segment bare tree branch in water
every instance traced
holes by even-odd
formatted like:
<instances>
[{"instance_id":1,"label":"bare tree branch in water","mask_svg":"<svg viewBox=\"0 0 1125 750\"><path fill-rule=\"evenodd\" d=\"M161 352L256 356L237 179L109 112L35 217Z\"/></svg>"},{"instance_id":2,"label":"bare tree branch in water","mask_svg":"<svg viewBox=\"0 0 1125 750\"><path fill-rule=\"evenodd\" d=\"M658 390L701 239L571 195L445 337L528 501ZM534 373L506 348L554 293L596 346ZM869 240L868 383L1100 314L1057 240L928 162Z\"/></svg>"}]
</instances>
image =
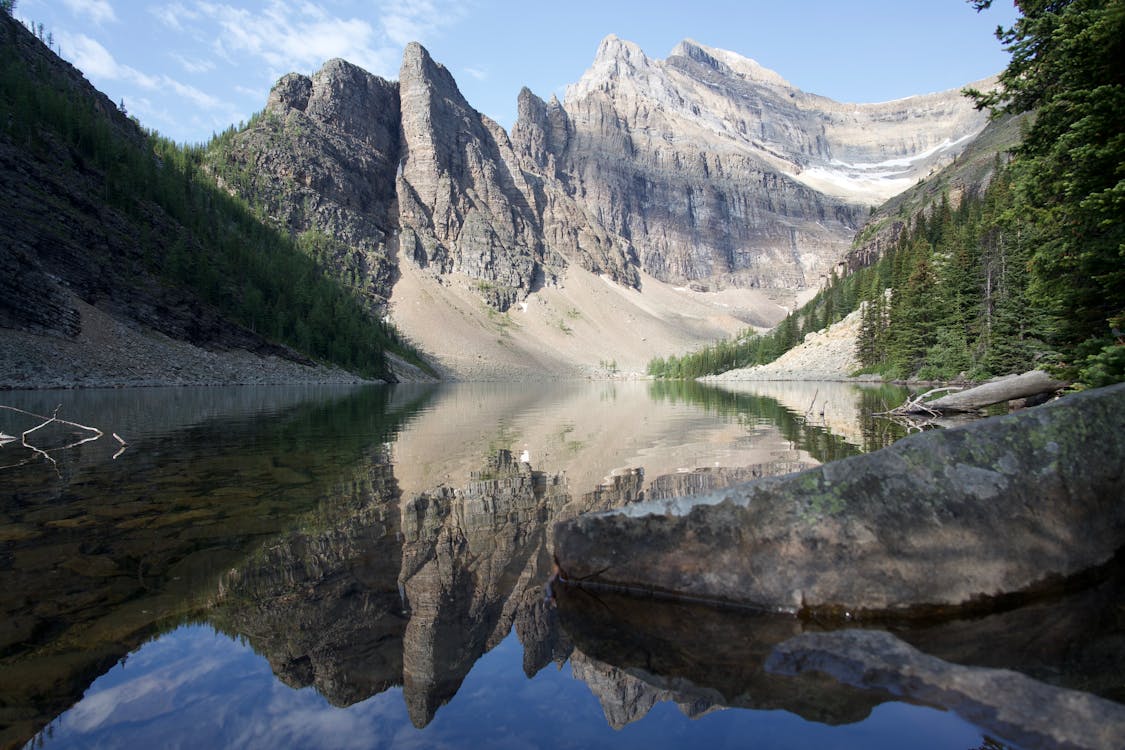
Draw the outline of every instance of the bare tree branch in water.
<instances>
[{"instance_id":1,"label":"bare tree branch in water","mask_svg":"<svg viewBox=\"0 0 1125 750\"><path fill-rule=\"evenodd\" d=\"M51 453L67 450L99 439L104 436L104 432L98 428L59 418L57 413L61 407L57 407L49 417L6 405L0 405L0 409L17 413L38 419L40 423L25 430L18 437L0 432L0 449L18 440L21 446L31 451L33 455L15 463L0 466L0 469L11 468L27 464L39 456L52 464L57 474L59 465ZM29 442L29 435L52 424L76 428L90 434L82 438L58 447L46 449ZM116 459L126 449L127 443L116 433L111 433L121 446L112 458Z\"/></svg>"},{"instance_id":2,"label":"bare tree branch in water","mask_svg":"<svg viewBox=\"0 0 1125 750\"><path fill-rule=\"evenodd\" d=\"M901 417L909 415L916 415L922 413L927 414L931 417L937 417L941 413L928 407L927 402L930 397L937 393L962 390L957 385L930 390L913 398L907 397L903 404L888 411L874 413L873 416L890 417Z\"/></svg>"}]
</instances>

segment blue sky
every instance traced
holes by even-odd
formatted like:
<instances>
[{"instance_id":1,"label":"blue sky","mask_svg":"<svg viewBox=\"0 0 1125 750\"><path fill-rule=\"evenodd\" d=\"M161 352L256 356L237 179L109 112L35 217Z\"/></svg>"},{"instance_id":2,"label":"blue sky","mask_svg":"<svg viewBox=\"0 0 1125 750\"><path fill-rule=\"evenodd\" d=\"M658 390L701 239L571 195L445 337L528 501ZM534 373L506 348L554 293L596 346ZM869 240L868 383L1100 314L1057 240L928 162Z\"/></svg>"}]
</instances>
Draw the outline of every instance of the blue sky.
<instances>
[{"instance_id":1,"label":"blue sky","mask_svg":"<svg viewBox=\"0 0 1125 750\"><path fill-rule=\"evenodd\" d=\"M416 39L451 70L470 104L510 129L514 121L518 91L525 85L545 99L579 78L592 61L600 39L611 33L636 43L651 57L662 58L684 37L751 57L806 91L848 102L880 101L957 87L1002 70L1008 58L991 32L1016 18L1011 1L997 0L994 8L979 15L963 0L647 0L572 0L551 2L498 0L135 0L17 0L16 17L45 24L61 53L116 102L121 101L144 125L180 142L199 142L263 108L270 86L286 72L313 73L327 58L342 57L386 78L396 79L403 46Z\"/></svg>"}]
</instances>

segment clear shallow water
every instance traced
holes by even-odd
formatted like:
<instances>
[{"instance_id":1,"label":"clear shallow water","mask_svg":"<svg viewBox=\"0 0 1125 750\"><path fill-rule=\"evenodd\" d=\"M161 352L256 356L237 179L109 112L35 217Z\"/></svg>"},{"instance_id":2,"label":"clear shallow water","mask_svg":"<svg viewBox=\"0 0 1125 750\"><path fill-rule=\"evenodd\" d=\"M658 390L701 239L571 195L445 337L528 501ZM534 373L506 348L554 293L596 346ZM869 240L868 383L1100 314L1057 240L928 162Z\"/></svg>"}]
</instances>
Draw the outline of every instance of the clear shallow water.
<instances>
[{"instance_id":1,"label":"clear shallow water","mask_svg":"<svg viewBox=\"0 0 1125 750\"><path fill-rule=\"evenodd\" d=\"M555 520L648 497L702 491L754 476L783 473L881 446L897 435L863 414L902 402L902 392L834 384L755 384L737 392L660 383L565 383L544 385L492 384L388 388L202 389L4 394L0 402L117 432L130 443L123 454L110 438L53 452L57 467L13 444L0 451L0 561L0 745L64 747L477 747L662 747L687 745L779 747L978 747L986 734L949 713L839 686L829 680L767 676L758 667L772 645L806 627L795 621L652 603L544 597ZM1081 687L1097 690L1100 678L1073 640L1098 644L1097 615L1069 602L919 630L911 641L964 662L1018 667L1055 678L1070 658ZM35 434L45 451L73 441L51 427ZM17 434L29 425L1 414L0 431ZM1095 606L1115 593L1083 593Z\"/></svg>"}]
</instances>

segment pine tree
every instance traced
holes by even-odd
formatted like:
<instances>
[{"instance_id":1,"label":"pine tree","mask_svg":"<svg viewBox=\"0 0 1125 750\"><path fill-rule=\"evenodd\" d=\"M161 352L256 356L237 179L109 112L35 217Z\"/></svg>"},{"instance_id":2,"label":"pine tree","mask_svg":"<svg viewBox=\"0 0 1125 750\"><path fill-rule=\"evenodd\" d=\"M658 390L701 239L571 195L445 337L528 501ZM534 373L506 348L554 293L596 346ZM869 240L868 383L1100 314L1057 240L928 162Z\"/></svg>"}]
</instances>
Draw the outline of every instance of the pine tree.
<instances>
[{"instance_id":1,"label":"pine tree","mask_svg":"<svg viewBox=\"0 0 1125 750\"><path fill-rule=\"evenodd\" d=\"M1120 0L1020 0L1020 16L1010 29L998 29L997 36L1011 53L1010 63L1000 76L1001 87L992 93L970 92L980 107L992 107L994 114L1036 111L1036 116L1017 152L1012 167L1017 209L1027 223L1027 234L1035 237L1035 247L1029 251L1028 299L1047 313L1044 332L1055 349L1072 350L1078 359L1113 344L1111 329L1125 327L1125 169L1125 65L1125 3ZM979 11L991 6L991 0L969 0Z\"/></svg>"}]
</instances>

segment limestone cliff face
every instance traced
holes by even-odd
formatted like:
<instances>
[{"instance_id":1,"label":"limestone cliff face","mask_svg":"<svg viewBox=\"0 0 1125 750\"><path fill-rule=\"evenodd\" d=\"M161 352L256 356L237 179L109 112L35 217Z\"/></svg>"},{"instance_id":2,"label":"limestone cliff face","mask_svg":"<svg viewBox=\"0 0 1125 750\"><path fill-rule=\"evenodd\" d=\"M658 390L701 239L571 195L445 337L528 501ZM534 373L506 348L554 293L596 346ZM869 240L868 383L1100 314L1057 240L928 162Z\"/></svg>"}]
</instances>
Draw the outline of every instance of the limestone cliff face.
<instances>
[{"instance_id":1,"label":"limestone cliff face","mask_svg":"<svg viewBox=\"0 0 1125 750\"><path fill-rule=\"evenodd\" d=\"M642 271L664 281L707 289L737 287L793 290L812 287L842 258L868 210L953 158L984 125L984 117L955 91L877 104L842 104L800 91L750 59L685 40L664 60L651 59L635 45L611 36L602 43L592 66L562 101L544 101L525 88L519 95L519 116L510 134L468 105L449 72L416 43L406 47L397 85L335 59L310 78L291 74L278 81L264 113L215 158L218 172L231 163L244 171L234 188L255 194L278 221L299 232L314 228L338 241L321 260L340 269L378 305L389 296L398 264L413 263L445 283L458 279L500 312L543 286L558 283L569 263L639 289Z\"/></svg>"},{"instance_id":2,"label":"limestone cliff face","mask_svg":"<svg viewBox=\"0 0 1125 750\"><path fill-rule=\"evenodd\" d=\"M564 109L570 128L555 161L568 177L575 200L609 231L628 239L637 249L640 267L658 278L676 282L704 280L721 285L799 288L815 283L843 256L866 209L907 187L943 160L948 160L984 126L985 118L955 91L875 105L842 104L798 90L750 59L685 40L663 61L651 59L635 45L612 36L603 41L593 66L567 93Z\"/></svg>"},{"instance_id":3,"label":"limestone cliff face","mask_svg":"<svg viewBox=\"0 0 1125 750\"><path fill-rule=\"evenodd\" d=\"M451 75L416 42L406 47L400 74L400 91L403 114L400 169L396 181L403 256L440 273L458 272L479 281L478 288L494 307L504 310L536 286L553 279L564 264L560 255L545 252L538 218L530 203L531 191L506 134L499 125L472 109L461 95Z\"/></svg>"},{"instance_id":4,"label":"limestone cliff face","mask_svg":"<svg viewBox=\"0 0 1125 750\"><path fill-rule=\"evenodd\" d=\"M567 113L555 97L545 103L525 87L519 94L519 118L512 131L512 142L532 192L531 201L537 212L545 246L564 256L571 258L589 271L608 276L618 283L631 287L639 286L637 254L631 243L624 237L607 229L597 216L589 214L587 207L577 201L572 193L569 175L562 169L561 162L570 142L572 126Z\"/></svg>"}]
</instances>

